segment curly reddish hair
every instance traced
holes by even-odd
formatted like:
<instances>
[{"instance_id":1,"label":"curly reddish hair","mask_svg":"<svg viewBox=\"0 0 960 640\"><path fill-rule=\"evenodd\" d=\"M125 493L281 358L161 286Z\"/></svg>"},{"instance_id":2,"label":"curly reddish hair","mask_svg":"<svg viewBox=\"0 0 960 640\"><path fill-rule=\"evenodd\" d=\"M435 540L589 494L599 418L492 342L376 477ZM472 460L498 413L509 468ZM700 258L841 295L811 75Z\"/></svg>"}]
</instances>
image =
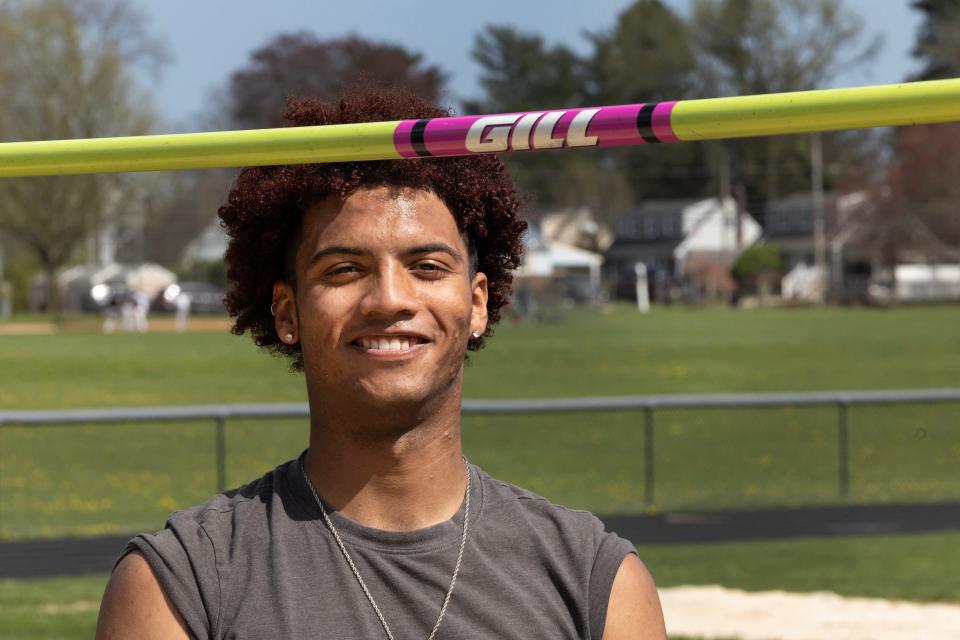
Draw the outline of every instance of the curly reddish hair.
<instances>
[{"instance_id":1,"label":"curly reddish hair","mask_svg":"<svg viewBox=\"0 0 960 640\"><path fill-rule=\"evenodd\" d=\"M468 350L475 351L482 348L510 295L514 269L519 266L526 223L519 217L520 198L502 162L496 156L480 155L464 157L290 165L242 168L225 204L217 212L230 239L225 256L229 286L224 304L234 320L232 333L240 335L249 330L256 344L278 355L290 357L293 370L304 370L300 344L288 345L278 338L270 309L275 281L293 282L292 259L301 238L303 212L329 195L344 199L359 188L386 186L426 189L440 198L450 210L475 259L476 270L488 276L488 327L482 336L469 339ZM404 91L365 88L352 90L337 101L327 102L314 98L290 99L284 117L290 127L444 117L451 113Z\"/></svg>"}]
</instances>

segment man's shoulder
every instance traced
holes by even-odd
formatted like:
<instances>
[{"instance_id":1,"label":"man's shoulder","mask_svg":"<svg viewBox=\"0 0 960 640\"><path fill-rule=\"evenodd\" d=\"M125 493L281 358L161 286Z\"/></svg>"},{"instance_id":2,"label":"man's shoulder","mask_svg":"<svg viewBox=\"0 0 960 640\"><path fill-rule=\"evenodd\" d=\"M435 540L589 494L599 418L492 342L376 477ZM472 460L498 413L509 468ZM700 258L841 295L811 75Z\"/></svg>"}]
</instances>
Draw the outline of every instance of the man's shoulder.
<instances>
[{"instance_id":1,"label":"man's shoulder","mask_svg":"<svg viewBox=\"0 0 960 640\"><path fill-rule=\"evenodd\" d=\"M171 519L188 519L201 521L215 514L223 514L239 510L251 505L266 504L280 489L288 474L290 465L296 464L296 459L282 463L259 477L245 484L212 496L203 503L178 511L171 515Z\"/></svg>"},{"instance_id":2,"label":"man's shoulder","mask_svg":"<svg viewBox=\"0 0 960 640\"><path fill-rule=\"evenodd\" d=\"M168 517L165 528L153 534L141 534L131 541L128 550L135 546L143 550L143 542L149 542L158 550L166 546L183 547L186 552L220 551L233 547L232 541L237 535L260 537L260 530L272 511L289 466L296 461L289 461L269 471L262 476L246 484L213 496L201 504L174 512Z\"/></svg>"},{"instance_id":3,"label":"man's shoulder","mask_svg":"<svg viewBox=\"0 0 960 640\"><path fill-rule=\"evenodd\" d=\"M284 463L261 476L245 484L212 496L201 504L176 512L174 516L201 520L213 514L220 513L228 513L258 502L262 502L274 494L283 472L288 463Z\"/></svg>"},{"instance_id":4,"label":"man's shoulder","mask_svg":"<svg viewBox=\"0 0 960 640\"><path fill-rule=\"evenodd\" d=\"M480 468L479 472L485 487L489 487L491 495L484 498L494 504L514 504L526 510L563 514L571 514L575 517L583 517L592 515L589 511L570 507L553 502L548 498L533 491L509 482L493 477Z\"/></svg>"},{"instance_id":5,"label":"man's shoulder","mask_svg":"<svg viewBox=\"0 0 960 640\"><path fill-rule=\"evenodd\" d=\"M277 467L251 482L232 490L215 495L202 504L172 513L161 531L150 534L139 534L128 543L120 557L117 567L134 553L138 553L153 572L156 581L180 613L194 636L206 637L217 622L222 599L229 596L235 586L248 580L251 564L249 559L270 543L270 536L285 524L276 521L293 517L286 511L297 508L287 499L289 492L288 479L297 460L292 460Z\"/></svg>"},{"instance_id":6,"label":"man's shoulder","mask_svg":"<svg viewBox=\"0 0 960 640\"><path fill-rule=\"evenodd\" d=\"M582 542L596 542L598 537L604 533L604 525L592 512L583 509L573 508L556 503L538 493L503 480L494 478L481 470L480 474L490 495L484 495L484 509L490 516L507 526L526 524L541 534L551 533L564 540Z\"/></svg>"}]
</instances>

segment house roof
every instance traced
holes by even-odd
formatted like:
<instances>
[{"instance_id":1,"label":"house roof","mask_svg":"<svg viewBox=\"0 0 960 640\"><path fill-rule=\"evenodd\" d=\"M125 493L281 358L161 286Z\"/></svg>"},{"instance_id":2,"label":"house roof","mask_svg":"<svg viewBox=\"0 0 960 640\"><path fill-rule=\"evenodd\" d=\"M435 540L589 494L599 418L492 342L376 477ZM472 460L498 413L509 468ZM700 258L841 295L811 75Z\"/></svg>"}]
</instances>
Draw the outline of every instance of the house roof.
<instances>
[{"instance_id":1,"label":"house roof","mask_svg":"<svg viewBox=\"0 0 960 640\"><path fill-rule=\"evenodd\" d=\"M801 192L768 202L765 208L764 217L764 235L768 238L783 238L799 236L811 236L813 229L813 196L808 192ZM836 194L827 192L824 196L824 207L825 221L828 229L834 227L836 223L838 199Z\"/></svg>"}]
</instances>

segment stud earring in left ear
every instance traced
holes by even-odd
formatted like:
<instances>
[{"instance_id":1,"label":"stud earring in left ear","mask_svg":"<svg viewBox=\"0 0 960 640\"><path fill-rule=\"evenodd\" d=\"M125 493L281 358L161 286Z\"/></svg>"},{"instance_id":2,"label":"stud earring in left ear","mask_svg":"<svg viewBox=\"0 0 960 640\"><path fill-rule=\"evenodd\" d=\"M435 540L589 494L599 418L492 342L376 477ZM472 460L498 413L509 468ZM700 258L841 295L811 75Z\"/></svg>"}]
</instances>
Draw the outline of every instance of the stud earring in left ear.
<instances>
[{"instance_id":1,"label":"stud earring in left ear","mask_svg":"<svg viewBox=\"0 0 960 640\"><path fill-rule=\"evenodd\" d=\"M288 333L285 335L285 339L287 342L291 342L293 339L293 335L292 333Z\"/></svg>"},{"instance_id":2,"label":"stud earring in left ear","mask_svg":"<svg viewBox=\"0 0 960 640\"><path fill-rule=\"evenodd\" d=\"M475 331L471 334L474 339L478 339L481 335L481 332L479 331Z\"/></svg>"}]
</instances>

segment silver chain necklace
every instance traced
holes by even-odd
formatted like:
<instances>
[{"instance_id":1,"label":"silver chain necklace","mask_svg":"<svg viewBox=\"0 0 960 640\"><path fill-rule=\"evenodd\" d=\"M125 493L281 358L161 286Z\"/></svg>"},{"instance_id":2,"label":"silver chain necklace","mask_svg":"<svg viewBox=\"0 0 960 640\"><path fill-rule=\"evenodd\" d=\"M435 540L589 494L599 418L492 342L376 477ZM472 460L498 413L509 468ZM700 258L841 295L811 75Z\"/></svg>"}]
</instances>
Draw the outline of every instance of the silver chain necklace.
<instances>
[{"instance_id":1,"label":"silver chain necklace","mask_svg":"<svg viewBox=\"0 0 960 640\"><path fill-rule=\"evenodd\" d=\"M341 551L382 625L389 640L395 639L382 613L362 578L324 506L313 486L305 470L301 459L299 463L301 472L320 510L326 524L333 535ZM468 529L470 501L471 476L467 459L463 456L463 460L467 474L467 482L464 503L464 516L461 540L458 554L451 580L438 617L427 640L433 640L444 616L453 592L454 587L461 566Z\"/></svg>"}]
</instances>

